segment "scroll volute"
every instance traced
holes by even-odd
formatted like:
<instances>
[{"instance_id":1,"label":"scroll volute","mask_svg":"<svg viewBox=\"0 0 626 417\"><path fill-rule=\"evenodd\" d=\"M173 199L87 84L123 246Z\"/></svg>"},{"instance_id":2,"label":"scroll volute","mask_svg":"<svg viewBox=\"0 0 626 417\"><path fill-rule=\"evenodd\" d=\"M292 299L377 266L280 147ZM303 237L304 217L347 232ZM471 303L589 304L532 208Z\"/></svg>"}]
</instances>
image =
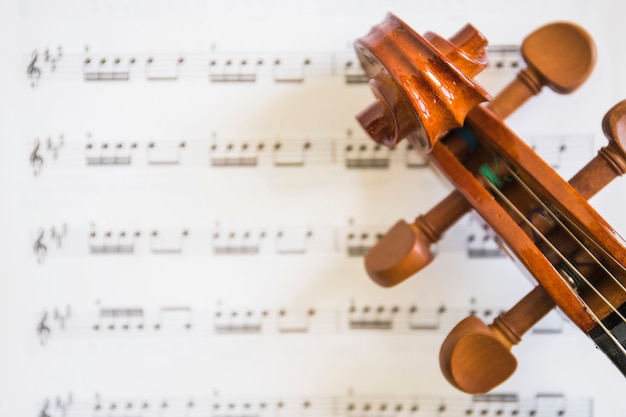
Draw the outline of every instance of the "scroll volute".
<instances>
[{"instance_id":1,"label":"scroll volute","mask_svg":"<svg viewBox=\"0 0 626 417\"><path fill-rule=\"evenodd\" d=\"M478 104L490 99L490 95L472 80L487 64L485 49L487 41L473 26L467 25L448 40L429 32L421 36L394 15L389 14L383 22L372 29L369 34L354 43L357 54L366 73L370 78L370 85L376 98L373 103L357 115L357 119L373 140L382 145L392 147L406 137L416 149L429 153L433 145L450 130L462 126L467 113Z\"/></svg>"}]
</instances>

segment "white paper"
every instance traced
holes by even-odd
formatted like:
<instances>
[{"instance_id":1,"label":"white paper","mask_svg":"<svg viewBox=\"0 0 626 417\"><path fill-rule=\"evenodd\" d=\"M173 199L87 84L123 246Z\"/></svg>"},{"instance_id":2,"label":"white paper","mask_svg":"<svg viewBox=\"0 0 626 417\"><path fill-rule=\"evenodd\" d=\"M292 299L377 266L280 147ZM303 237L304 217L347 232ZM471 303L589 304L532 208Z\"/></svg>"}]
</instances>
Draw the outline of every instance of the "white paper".
<instances>
[{"instance_id":1,"label":"white paper","mask_svg":"<svg viewBox=\"0 0 626 417\"><path fill-rule=\"evenodd\" d=\"M604 113L625 96L622 3L586 1L346 1L229 1L21 0L0 3L1 216L0 369L0 416L266 416L407 416L514 415L623 416L624 378L583 333L554 311L514 349L520 365L513 377L488 396L470 397L454 389L440 375L438 349L450 328L471 312L489 322L533 287L498 250L475 219L467 215L437 246L437 259L424 271L393 290L374 286L363 269L362 255L394 222L426 212L451 190L424 165L424 160L404 144L393 151L375 148L353 117L373 100L351 46L391 10L419 32L433 31L447 38L469 21L490 39L490 66L477 79L493 94L515 76L522 63L516 50L525 35L546 22L568 19L585 27L596 40L599 61L590 80L570 97L546 90L509 119L509 124L568 179L606 143L599 124ZM619 178L591 202L622 235L626 229L620 203L624 186Z\"/></svg>"}]
</instances>

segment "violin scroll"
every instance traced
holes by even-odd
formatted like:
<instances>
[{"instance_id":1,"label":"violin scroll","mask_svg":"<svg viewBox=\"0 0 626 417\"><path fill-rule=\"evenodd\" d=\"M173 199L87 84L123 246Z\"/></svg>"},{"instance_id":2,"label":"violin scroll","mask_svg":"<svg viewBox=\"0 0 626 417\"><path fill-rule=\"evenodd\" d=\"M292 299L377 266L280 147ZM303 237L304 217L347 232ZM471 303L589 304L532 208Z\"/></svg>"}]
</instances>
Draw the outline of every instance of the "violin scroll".
<instances>
[{"instance_id":1,"label":"violin scroll","mask_svg":"<svg viewBox=\"0 0 626 417\"><path fill-rule=\"evenodd\" d=\"M567 183L525 143L501 121L545 86L561 94L572 92L587 79L595 63L595 47L589 35L576 25L560 22L545 26L532 33L524 42L521 52L528 67L486 107L478 105L489 96L470 79L484 66L484 39L470 25L447 41L433 34L418 35L392 14L384 22L354 44L377 100L356 117L374 140L386 146L393 146L405 136L416 149L427 153L428 159L457 189L430 211L410 224L401 220L370 250L365 259L366 270L373 280L383 286L396 285L430 263L435 256L429 247L453 224L473 207L497 235L498 242L539 284L509 311L499 315L490 326L475 317L466 318L454 328L443 343L440 353L440 364L445 377L456 387L469 393L487 392L509 377L518 365L510 350L533 325L557 305L626 375L626 250L623 241L586 201L615 178L626 173L626 100L614 106L603 119L603 129L610 143Z\"/></svg>"},{"instance_id":2,"label":"violin scroll","mask_svg":"<svg viewBox=\"0 0 626 417\"><path fill-rule=\"evenodd\" d=\"M430 32L421 36L394 15L389 14L382 23L372 28L369 34L355 42L355 48L360 61L370 80L370 86L376 98L373 103L357 115L357 119L373 140L382 145L392 147L406 137L415 148L427 152L447 131L461 126L468 112L479 103L491 99L490 95L471 79L487 65L485 47L487 42L483 35L469 24L448 40Z\"/></svg>"},{"instance_id":3,"label":"violin scroll","mask_svg":"<svg viewBox=\"0 0 626 417\"><path fill-rule=\"evenodd\" d=\"M570 23L558 22L543 26L526 37L522 44L522 55L527 65L508 86L495 96L487 106L494 114L503 119L515 111L531 97L539 93L544 85L561 94L567 94L574 91L584 83L595 65L595 46L590 36L580 27ZM471 210L471 206L458 191L454 191L426 214L418 216L413 225L401 220L381 238L365 257L366 271L373 281L384 287L390 287L398 284L425 268L434 258L431 248L454 223ZM451 151L461 159L468 150L468 141L462 137L463 132L457 131L448 134L445 139L446 144ZM385 122L382 117L377 119L366 112L373 111L369 109L359 115L361 123L378 132L389 129L390 121ZM460 44L465 44L454 37L450 40ZM369 132L375 138L381 134ZM530 84L524 80L535 80Z\"/></svg>"}]
</instances>

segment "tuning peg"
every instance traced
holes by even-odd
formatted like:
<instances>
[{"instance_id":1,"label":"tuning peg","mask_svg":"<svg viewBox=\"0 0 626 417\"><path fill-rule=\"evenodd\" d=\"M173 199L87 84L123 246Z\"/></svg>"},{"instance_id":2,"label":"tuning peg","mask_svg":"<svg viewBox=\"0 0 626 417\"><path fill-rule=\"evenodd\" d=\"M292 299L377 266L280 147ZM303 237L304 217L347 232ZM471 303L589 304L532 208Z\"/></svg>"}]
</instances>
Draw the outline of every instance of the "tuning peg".
<instances>
[{"instance_id":1,"label":"tuning peg","mask_svg":"<svg viewBox=\"0 0 626 417\"><path fill-rule=\"evenodd\" d=\"M418 217L414 223L410 224L402 220L398 221L370 250L365 257L365 269L372 280L381 286L388 287L396 285L425 267L433 260L434 256L431 250L431 245L439 240L444 232L459 218L469 210L469 205L461 193L454 192L427 213Z\"/></svg>"},{"instance_id":2,"label":"tuning peg","mask_svg":"<svg viewBox=\"0 0 626 417\"><path fill-rule=\"evenodd\" d=\"M596 56L595 45L590 35L582 28L574 24L566 22L557 22L543 26L526 37L521 46L521 54L528 67L520 71L515 79L489 104L489 108L501 118L506 118L532 96L538 94L543 86L547 86L554 91L560 94L567 94L573 92L584 83L595 66Z\"/></svg>"},{"instance_id":3,"label":"tuning peg","mask_svg":"<svg viewBox=\"0 0 626 417\"><path fill-rule=\"evenodd\" d=\"M593 159L568 182L585 198L589 199L616 177L626 174L626 100L623 100L612 107L604 116L602 122L602 128L605 135L609 141L608 145L600 149L597 156Z\"/></svg>"},{"instance_id":4,"label":"tuning peg","mask_svg":"<svg viewBox=\"0 0 626 417\"><path fill-rule=\"evenodd\" d=\"M461 321L449 334L443 342L440 352L440 366L445 377L451 384L464 392L474 394L487 392L510 377L517 367L517 361L511 352L512 346L520 342L521 338L533 325L554 308L555 303L541 286L537 286L509 311L497 317L491 325L484 324L478 317L471 316Z\"/></svg>"},{"instance_id":5,"label":"tuning peg","mask_svg":"<svg viewBox=\"0 0 626 417\"><path fill-rule=\"evenodd\" d=\"M522 55L528 67L520 71L515 79L486 106L497 116L504 119L516 110L531 97L539 93L544 85L561 94L566 94L574 91L586 80L595 64L595 47L592 39L582 28L570 23L559 22L546 25L531 33L522 43ZM379 285L387 287L394 286L420 271L435 258L429 246L438 241L445 232L472 208L458 191L454 191L426 214L418 217L413 225L401 220L381 238L365 257L365 264L368 275ZM460 156L468 151L467 141L454 131L445 138L447 147L456 155ZM604 185L599 183L604 176L583 175L584 182L596 181L588 189L601 189ZM535 86L530 89L527 79L535 80L530 86ZM607 162L599 162L596 164L604 166Z\"/></svg>"}]
</instances>

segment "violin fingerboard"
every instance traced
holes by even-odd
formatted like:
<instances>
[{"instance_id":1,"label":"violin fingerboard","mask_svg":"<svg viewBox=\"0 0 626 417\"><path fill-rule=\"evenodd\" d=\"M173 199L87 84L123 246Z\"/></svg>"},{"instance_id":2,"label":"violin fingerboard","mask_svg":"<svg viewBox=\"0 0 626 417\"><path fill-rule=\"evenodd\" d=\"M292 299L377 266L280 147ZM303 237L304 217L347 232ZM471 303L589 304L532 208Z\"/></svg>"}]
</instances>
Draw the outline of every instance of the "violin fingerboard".
<instances>
[{"instance_id":1,"label":"violin fingerboard","mask_svg":"<svg viewBox=\"0 0 626 417\"><path fill-rule=\"evenodd\" d=\"M587 335L593 339L598 348L606 354L620 371L626 376L626 354L623 353L626 348L626 323L614 312L601 322L610 333L610 336L599 324ZM618 310L622 315L626 315L626 302ZM616 345L616 340L621 346Z\"/></svg>"}]
</instances>

